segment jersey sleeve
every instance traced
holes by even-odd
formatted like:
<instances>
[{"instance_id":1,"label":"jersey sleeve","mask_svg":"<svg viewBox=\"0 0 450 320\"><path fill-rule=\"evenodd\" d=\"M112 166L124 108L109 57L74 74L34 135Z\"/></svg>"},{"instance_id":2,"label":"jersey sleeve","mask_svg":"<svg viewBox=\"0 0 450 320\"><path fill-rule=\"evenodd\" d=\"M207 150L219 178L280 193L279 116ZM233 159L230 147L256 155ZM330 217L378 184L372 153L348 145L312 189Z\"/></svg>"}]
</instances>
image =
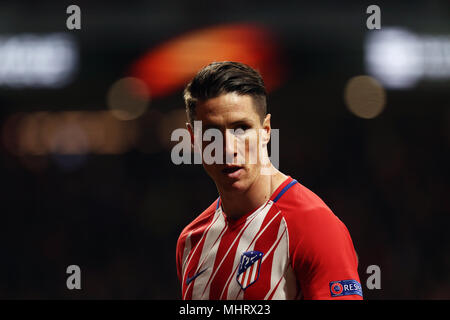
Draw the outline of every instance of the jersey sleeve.
<instances>
[{"instance_id":1,"label":"jersey sleeve","mask_svg":"<svg viewBox=\"0 0 450 320\"><path fill-rule=\"evenodd\" d=\"M182 257L184 249L185 243L185 235L182 233L179 237L177 242L176 251L176 263L177 275L180 282L181 284L182 282Z\"/></svg>"},{"instance_id":2,"label":"jersey sleeve","mask_svg":"<svg viewBox=\"0 0 450 320\"><path fill-rule=\"evenodd\" d=\"M320 206L303 213L300 219L291 218L288 223L290 242L290 254L293 269L299 282L304 299L362 299L362 289L357 271L358 261L350 235L346 227L328 207Z\"/></svg>"}]
</instances>

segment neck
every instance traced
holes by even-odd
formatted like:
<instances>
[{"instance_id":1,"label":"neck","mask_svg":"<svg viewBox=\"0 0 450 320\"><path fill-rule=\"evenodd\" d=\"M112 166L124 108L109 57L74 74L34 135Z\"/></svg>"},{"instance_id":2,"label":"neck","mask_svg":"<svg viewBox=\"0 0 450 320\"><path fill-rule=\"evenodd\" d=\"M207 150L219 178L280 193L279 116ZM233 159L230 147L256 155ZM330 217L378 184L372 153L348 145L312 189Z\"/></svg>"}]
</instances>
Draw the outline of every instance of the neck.
<instances>
[{"instance_id":1,"label":"neck","mask_svg":"<svg viewBox=\"0 0 450 320\"><path fill-rule=\"evenodd\" d=\"M222 207L228 218L237 219L246 214L256 209L268 201L273 193L287 177L287 176L282 173L273 167L272 168L272 174L268 175L259 175L245 192L232 190L219 190L220 198L221 196Z\"/></svg>"}]
</instances>

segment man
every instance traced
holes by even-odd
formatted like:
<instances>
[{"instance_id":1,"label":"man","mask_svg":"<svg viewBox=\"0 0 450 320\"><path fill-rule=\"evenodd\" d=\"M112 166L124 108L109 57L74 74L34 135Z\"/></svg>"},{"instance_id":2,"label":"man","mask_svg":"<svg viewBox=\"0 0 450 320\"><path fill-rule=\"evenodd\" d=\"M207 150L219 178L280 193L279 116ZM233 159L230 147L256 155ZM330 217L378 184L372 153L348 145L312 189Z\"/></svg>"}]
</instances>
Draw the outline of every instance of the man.
<instances>
[{"instance_id":1,"label":"man","mask_svg":"<svg viewBox=\"0 0 450 320\"><path fill-rule=\"evenodd\" d=\"M266 91L260 74L249 66L235 62L219 62L210 64L201 70L185 88L184 95L189 122L187 126L190 133L192 145L204 150L212 142L202 141L201 146L194 131L194 121L201 121L202 129L219 131L223 136L223 161L203 161L204 168L216 185L220 197L182 231L177 244L177 269L182 288L182 299L362 299L362 291L357 270L358 261L348 230L319 197L295 180L279 171L270 163L267 150L271 129L270 121L271 115L266 113ZM248 161L257 152L256 161Z\"/></svg>"}]
</instances>

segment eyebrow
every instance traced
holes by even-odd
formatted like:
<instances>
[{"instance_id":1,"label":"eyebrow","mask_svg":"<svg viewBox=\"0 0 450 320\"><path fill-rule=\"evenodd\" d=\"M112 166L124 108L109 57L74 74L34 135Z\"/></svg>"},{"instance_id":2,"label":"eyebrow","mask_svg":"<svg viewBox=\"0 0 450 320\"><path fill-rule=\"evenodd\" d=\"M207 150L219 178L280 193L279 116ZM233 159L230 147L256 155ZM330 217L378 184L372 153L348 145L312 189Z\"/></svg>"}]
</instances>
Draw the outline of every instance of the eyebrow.
<instances>
[{"instance_id":1,"label":"eyebrow","mask_svg":"<svg viewBox=\"0 0 450 320\"><path fill-rule=\"evenodd\" d=\"M231 126L235 126L240 124L244 124L251 125L253 122L249 119L245 118L243 119L242 119L235 121L230 124Z\"/></svg>"},{"instance_id":2,"label":"eyebrow","mask_svg":"<svg viewBox=\"0 0 450 320\"><path fill-rule=\"evenodd\" d=\"M251 125L253 122L249 119L247 118L243 118L245 119L236 120L229 124L229 126L233 127L237 125L242 124ZM220 131L220 126L218 126L213 124L209 124L204 126L203 127L204 130L213 129L219 129Z\"/></svg>"},{"instance_id":3,"label":"eyebrow","mask_svg":"<svg viewBox=\"0 0 450 320\"><path fill-rule=\"evenodd\" d=\"M205 131L211 129L216 129L220 130L219 127L219 126L211 124L203 126L203 130Z\"/></svg>"}]
</instances>

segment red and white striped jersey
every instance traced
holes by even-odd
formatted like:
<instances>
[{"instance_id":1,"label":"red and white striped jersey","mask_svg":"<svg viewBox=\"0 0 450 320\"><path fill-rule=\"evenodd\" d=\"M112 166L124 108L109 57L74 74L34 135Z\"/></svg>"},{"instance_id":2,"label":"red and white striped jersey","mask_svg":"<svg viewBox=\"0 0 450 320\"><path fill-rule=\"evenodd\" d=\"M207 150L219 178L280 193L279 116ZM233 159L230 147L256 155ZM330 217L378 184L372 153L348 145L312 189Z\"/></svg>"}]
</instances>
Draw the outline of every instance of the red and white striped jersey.
<instances>
[{"instance_id":1,"label":"red and white striped jersey","mask_svg":"<svg viewBox=\"0 0 450 320\"><path fill-rule=\"evenodd\" d=\"M277 189L268 201L260 207L236 220L228 219L222 211L219 198L182 231L177 244L177 273L182 286L182 299L208 299L212 300L227 299L247 299L251 300L272 299L362 299L362 292L357 271L357 258L351 238L346 227L333 213L318 196L289 176Z\"/></svg>"}]
</instances>

